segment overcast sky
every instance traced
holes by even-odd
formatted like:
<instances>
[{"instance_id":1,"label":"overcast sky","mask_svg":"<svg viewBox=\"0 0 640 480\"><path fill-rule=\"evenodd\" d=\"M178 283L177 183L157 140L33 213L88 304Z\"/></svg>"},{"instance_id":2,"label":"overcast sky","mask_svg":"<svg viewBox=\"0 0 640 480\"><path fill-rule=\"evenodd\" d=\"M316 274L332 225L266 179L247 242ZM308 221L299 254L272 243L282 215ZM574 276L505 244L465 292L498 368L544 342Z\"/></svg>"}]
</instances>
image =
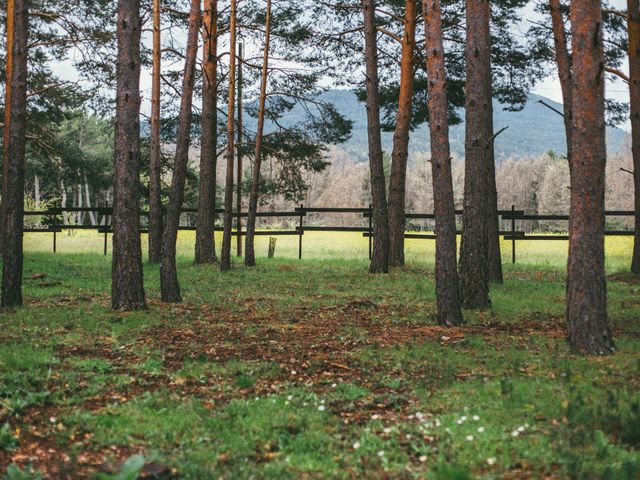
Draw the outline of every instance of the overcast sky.
<instances>
[{"instance_id":1,"label":"overcast sky","mask_svg":"<svg viewBox=\"0 0 640 480\"><path fill-rule=\"evenodd\" d=\"M533 90L534 93L547 97L557 102L562 103L562 97L559 83L555 69L551 69L547 78L539 83ZM606 97L620 101L628 102L629 98L627 85L621 80L617 78L614 80L607 81L606 90ZM150 112L151 73L149 69L142 72L141 84L143 99L142 110L146 115ZM533 12L533 6L529 6L524 10L522 26L514 30L514 35L516 35L524 37L531 21L540 20L540 17ZM60 62L54 66L54 70L61 78L74 81L77 79L77 75L71 66L69 62ZM626 10L626 0L610 0L610 3L615 9ZM628 73L628 66L625 61L622 70ZM628 121L626 125L620 127L629 130Z\"/></svg>"}]
</instances>

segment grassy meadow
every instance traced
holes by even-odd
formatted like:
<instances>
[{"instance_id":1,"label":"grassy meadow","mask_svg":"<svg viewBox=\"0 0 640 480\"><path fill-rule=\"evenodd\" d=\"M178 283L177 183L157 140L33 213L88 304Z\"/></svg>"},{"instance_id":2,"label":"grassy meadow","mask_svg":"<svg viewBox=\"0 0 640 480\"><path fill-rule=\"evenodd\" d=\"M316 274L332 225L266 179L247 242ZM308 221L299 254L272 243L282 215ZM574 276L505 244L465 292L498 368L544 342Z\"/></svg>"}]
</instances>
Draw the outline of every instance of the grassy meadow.
<instances>
[{"instance_id":1,"label":"grassy meadow","mask_svg":"<svg viewBox=\"0 0 640 480\"><path fill-rule=\"evenodd\" d=\"M630 261L632 238L607 239L609 315L619 351L609 358L581 358L570 353L564 340L564 270L567 242L517 242L518 264L511 265L510 241L503 245L505 284L492 286L492 309L465 312L466 326L448 329L435 325L433 240L409 240L407 247L408 266L381 277L366 273L368 241L357 234L304 234L304 261L297 261L297 237L279 237L275 259L259 258L259 267L247 271L236 258L236 267L226 275L211 267L192 265L193 233L180 233L179 274L185 302L176 306L159 302L158 266L144 266L149 310L118 314L109 310L110 256L102 256L102 235L87 232L58 236L58 255L51 254L51 235L33 234L25 237L25 308L0 313L0 474L10 478L136 478L140 473L149 478L425 478L430 479L515 478L638 479L640 472L640 280L625 273ZM256 251L266 256L268 237L259 237Z\"/></svg>"}]
</instances>

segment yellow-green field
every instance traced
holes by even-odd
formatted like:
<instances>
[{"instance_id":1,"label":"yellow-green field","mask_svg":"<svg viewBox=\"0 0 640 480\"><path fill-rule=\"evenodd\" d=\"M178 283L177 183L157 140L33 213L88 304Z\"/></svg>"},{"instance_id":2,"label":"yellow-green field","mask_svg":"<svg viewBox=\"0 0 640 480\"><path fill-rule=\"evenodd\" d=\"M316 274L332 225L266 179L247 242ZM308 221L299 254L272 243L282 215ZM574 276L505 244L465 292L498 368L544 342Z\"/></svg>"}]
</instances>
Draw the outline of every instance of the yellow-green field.
<instances>
[{"instance_id":1,"label":"yellow-green field","mask_svg":"<svg viewBox=\"0 0 640 480\"><path fill-rule=\"evenodd\" d=\"M368 256L368 240L359 233L327 232L308 232L303 236L303 259L329 259L366 260ZM564 267L566 261L568 241L517 241L516 246L517 264L536 265L547 267ZM65 231L57 235L57 248L59 253L87 253L94 252L100 256L103 251L104 235L89 231ZM606 242L606 261L607 271L627 270L631 258L633 243L633 237L607 237ZM406 254L408 263L433 263L435 251L435 240L409 239L406 242ZM25 252L53 251L53 235L48 233L27 233L25 237ZM280 236L277 241L276 258L298 258L298 236ZM178 238L178 255L182 257L192 256L195 240L195 233L191 231L181 231ZM266 256L268 248L269 236L257 236L256 247L259 256ZM511 241L502 241L503 263L511 263ZM216 234L216 244L218 248L221 243L221 233ZM143 235L143 250L146 254L147 236ZM109 234L108 249L111 250L111 238ZM235 237L232 251L235 252Z\"/></svg>"}]
</instances>

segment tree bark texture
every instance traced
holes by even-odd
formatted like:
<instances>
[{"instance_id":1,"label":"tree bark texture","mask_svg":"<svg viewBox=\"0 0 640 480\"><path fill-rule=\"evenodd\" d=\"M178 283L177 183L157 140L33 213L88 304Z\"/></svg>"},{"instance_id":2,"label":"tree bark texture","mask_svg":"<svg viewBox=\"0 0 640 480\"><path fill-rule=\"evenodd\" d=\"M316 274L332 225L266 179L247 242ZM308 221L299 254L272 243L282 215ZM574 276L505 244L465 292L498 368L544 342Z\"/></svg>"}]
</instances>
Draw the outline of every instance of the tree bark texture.
<instances>
[{"instance_id":1,"label":"tree bark texture","mask_svg":"<svg viewBox=\"0 0 640 480\"><path fill-rule=\"evenodd\" d=\"M490 6L488 0L466 0L466 11L467 40L466 45L466 97L465 114L466 118L465 147L465 173L463 227L460 256L460 278L462 303L465 308L485 308L490 306L488 279L488 190L489 162L492 161L490 145L492 134L492 109L491 86L487 81L486 69L490 67L490 47L489 24Z\"/></svg>"},{"instance_id":2,"label":"tree bark texture","mask_svg":"<svg viewBox=\"0 0 640 480\"><path fill-rule=\"evenodd\" d=\"M3 169L9 168L5 165L8 160L10 155L9 151L10 133L9 124L10 126L11 102L11 83L13 63L12 54L14 23L14 15L15 7L14 0L7 0L6 7L6 57L5 74L6 78L5 85L5 105L4 118L3 141ZM4 219L4 198L0 198L0 256L2 255L4 244Z\"/></svg>"},{"instance_id":3,"label":"tree bark texture","mask_svg":"<svg viewBox=\"0 0 640 480\"><path fill-rule=\"evenodd\" d=\"M161 107L160 103L161 87L161 9L160 0L153 0L153 56L151 105L150 136L149 181L149 215L148 254L150 263L159 263L161 257L162 239L162 229L161 178L161 154L160 125Z\"/></svg>"},{"instance_id":4,"label":"tree bark texture","mask_svg":"<svg viewBox=\"0 0 640 480\"><path fill-rule=\"evenodd\" d=\"M242 257L242 218L241 214L242 208L242 192L243 170L243 153L242 151L243 145L243 67L244 55L243 44L240 42L238 50L238 72L237 87L238 91L237 100L237 139L236 152L237 158L236 181L236 228L237 232L236 241L236 253L238 257Z\"/></svg>"},{"instance_id":5,"label":"tree bark texture","mask_svg":"<svg viewBox=\"0 0 640 480\"><path fill-rule=\"evenodd\" d=\"M572 177L570 214L571 218L567 283L567 337L572 350L585 354L608 354L614 352L614 344L607 318L606 281L604 263L604 238L605 220L604 209L606 146L605 142L604 55L602 35L602 23L601 2L592 0L572 0L571 5L573 68L573 120Z\"/></svg>"},{"instance_id":6,"label":"tree bark texture","mask_svg":"<svg viewBox=\"0 0 640 480\"><path fill-rule=\"evenodd\" d=\"M258 123L256 138L251 188L248 211L245 252L245 266L250 267L255 266L255 232L258 201L260 180L260 174L262 159L262 144L264 128L267 88L269 71L268 69L269 63L271 28L271 0L267 0L266 8L265 31L265 39L261 77L259 104Z\"/></svg>"},{"instance_id":7,"label":"tree bark texture","mask_svg":"<svg viewBox=\"0 0 640 480\"><path fill-rule=\"evenodd\" d=\"M400 87L396 126L393 139L392 162L390 176L388 209L389 215L389 262L391 266L403 266L405 262L404 257L404 240L406 221L405 214L406 176L414 84L414 60L416 17L416 0L405 0L404 30L402 41Z\"/></svg>"},{"instance_id":8,"label":"tree bark texture","mask_svg":"<svg viewBox=\"0 0 640 480\"><path fill-rule=\"evenodd\" d=\"M11 85L8 89L10 95L7 107L9 111L8 121L5 125L4 145L3 198L3 266L1 290L0 294L2 307L21 306L23 302L22 293L23 253L24 173L26 133L28 36L28 0L9 0L7 4L7 14L12 14L12 42L6 47L11 49L12 66L10 70L11 75L6 82Z\"/></svg>"},{"instance_id":9,"label":"tree bark texture","mask_svg":"<svg viewBox=\"0 0 640 480\"><path fill-rule=\"evenodd\" d=\"M204 45L203 50L203 64L202 69L203 81L201 157L200 161L198 207L196 233L195 256L195 264L207 263L211 264L216 262L215 240L214 235L215 217L216 181L217 149L217 94L218 90L217 69L217 55L218 23L217 0L205 0L203 16Z\"/></svg>"},{"instance_id":10,"label":"tree bark texture","mask_svg":"<svg viewBox=\"0 0 640 480\"><path fill-rule=\"evenodd\" d=\"M629 38L628 47L629 64L630 72L629 78L631 125L632 151L634 174L635 228L634 244L631 271L640 276L640 0L627 0L628 20L628 34Z\"/></svg>"},{"instance_id":11,"label":"tree bark texture","mask_svg":"<svg viewBox=\"0 0 640 480\"><path fill-rule=\"evenodd\" d=\"M560 0L549 0L549 4L551 16L555 50L555 58L557 66L563 100L563 117L565 128L567 144L567 158L571 159L572 137L572 86L571 63L569 52L564 20L561 8Z\"/></svg>"},{"instance_id":12,"label":"tree bark texture","mask_svg":"<svg viewBox=\"0 0 640 480\"><path fill-rule=\"evenodd\" d=\"M236 46L237 42L236 27L236 0L230 0L231 5L230 16L230 48L228 104L227 137L227 160L225 180L224 213L224 218L222 248L220 265L221 271L227 271L231 269L231 241L233 198L235 138L235 105L236 71Z\"/></svg>"},{"instance_id":13,"label":"tree bark texture","mask_svg":"<svg viewBox=\"0 0 640 480\"><path fill-rule=\"evenodd\" d=\"M389 218L387 205L383 155L381 139L378 64L377 33L375 15L375 0L363 0L365 49L367 110L367 126L371 188L373 224L373 246L372 257L369 270L372 273L389 273Z\"/></svg>"},{"instance_id":14,"label":"tree bark texture","mask_svg":"<svg viewBox=\"0 0 640 480\"><path fill-rule=\"evenodd\" d=\"M448 117L448 105L446 89L446 77L441 9L440 0L423 0L423 10L426 36L425 45L427 62L429 122L430 134L432 182L433 183L436 243L436 268L435 272L436 286L437 320L440 325L451 326L463 324L463 317L460 309L459 280L457 269L457 255L455 209L452 179Z\"/></svg>"},{"instance_id":15,"label":"tree bark texture","mask_svg":"<svg viewBox=\"0 0 640 480\"><path fill-rule=\"evenodd\" d=\"M178 127L176 139L176 148L170 198L164 227L162 247L162 255L160 267L161 299L165 302L181 302L182 298L177 274L176 261L176 247L178 230L184 198L184 191L190 142L190 133L192 117L192 102L198 43L198 35L201 17L200 0L192 0L190 10L186 53Z\"/></svg>"},{"instance_id":16,"label":"tree bark texture","mask_svg":"<svg viewBox=\"0 0 640 480\"><path fill-rule=\"evenodd\" d=\"M140 15L140 0L119 0L118 7L117 39L118 43L115 144L113 226L112 285L112 308L116 310L131 310L146 308L143 276L139 217L140 183L139 179L140 161L140 50L141 22Z\"/></svg>"}]
</instances>

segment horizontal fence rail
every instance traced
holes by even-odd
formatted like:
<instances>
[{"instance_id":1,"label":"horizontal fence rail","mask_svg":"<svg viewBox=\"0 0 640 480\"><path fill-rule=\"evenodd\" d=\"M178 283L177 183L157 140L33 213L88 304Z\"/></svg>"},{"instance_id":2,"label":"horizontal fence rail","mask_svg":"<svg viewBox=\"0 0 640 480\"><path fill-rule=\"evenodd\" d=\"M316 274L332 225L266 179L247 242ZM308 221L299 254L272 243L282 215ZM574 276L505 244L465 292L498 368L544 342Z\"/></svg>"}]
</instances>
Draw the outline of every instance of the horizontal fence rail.
<instances>
[{"instance_id":1,"label":"horizontal fence rail","mask_svg":"<svg viewBox=\"0 0 640 480\"><path fill-rule=\"evenodd\" d=\"M371 257L373 241L373 208L339 208L305 207L301 205L291 211L271 212L267 211L257 212L258 218L289 218L298 220L294 229L268 230L255 230L255 236L298 236L298 258L302 258L303 235L307 232L350 232L361 233L369 241L369 257ZM24 211L24 217L36 216L45 217L46 226L24 227L24 233L51 233L53 237L53 253L57 252L57 234L65 230L94 230L104 236L103 255L108 253L108 234L112 233L111 217L114 209L106 205L101 207L52 207L42 211ZM516 263L516 241L548 241L569 240L569 235L553 233L543 235L516 229L516 222L533 221L569 221L569 215L561 214L529 214L512 206L511 210L498 210L501 225L508 221L510 229L500 229L499 235L512 243L512 262ZM330 213L341 214L359 214L368 222L368 226L335 226L305 225L304 219L313 214L321 215ZM64 214L94 213L102 217L95 225L65 223ZM435 220L434 213L405 213L406 218L412 220ZM606 217L635 217L635 211L625 211L613 210L604 212ZM435 239L435 233L422 233L406 232L405 239ZM634 236L634 230L605 230L605 236ZM181 225L178 229L184 231L196 231L196 225ZM233 218L248 218L248 212L233 212ZM246 232L240 229L231 231L233 236L246 236ZM198 211L193 208L184 208L182 214L194 214ZM215 209L216 214L223 214L225 209ZM142 217L148 216L148 211L139 211ZM456 216L462 216L463 210L456 210ZM140 233L148 233L148 229L141 228ZM458 235L463 232L458 230Z\"/></svg>"}]
</instances>

